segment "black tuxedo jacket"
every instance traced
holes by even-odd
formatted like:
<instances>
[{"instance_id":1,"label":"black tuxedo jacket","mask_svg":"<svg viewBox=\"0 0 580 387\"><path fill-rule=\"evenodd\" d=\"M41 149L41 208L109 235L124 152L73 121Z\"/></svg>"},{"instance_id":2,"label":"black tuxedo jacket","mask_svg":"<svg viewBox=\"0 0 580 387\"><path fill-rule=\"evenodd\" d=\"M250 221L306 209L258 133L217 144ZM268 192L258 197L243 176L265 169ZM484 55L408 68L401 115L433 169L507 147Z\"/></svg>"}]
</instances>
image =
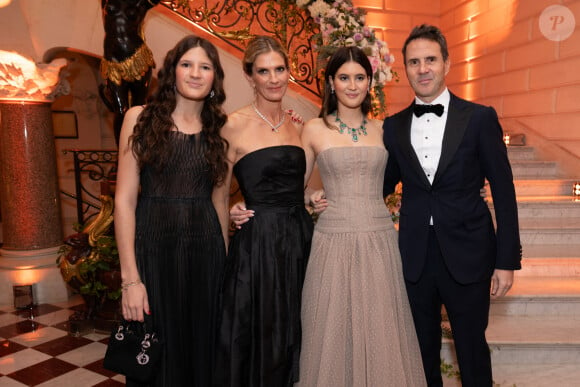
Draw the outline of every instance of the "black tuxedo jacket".
<instances>
[{"instance_id":1,"label":"black tuxedo jacket","mask_svg":"<svg viewBox=\"0 0 580 387\"><path fill-rule=\"evenodd\" d=\"M411 143L412 105L384 121L384 142L389 154L385 175L384 186L385 196L393 192L395 185L401 180L403 184L402 205L400 212L399 241L405 278L412 282L418 281L425 264L430 217L432 216L435 230L445 262L453 277L460 283L467 284L489 279L495 268L513 270L521 268L521 248L519 234L517 208L513 178L501 127L495 109L466 101L451 94L440 159L432 185L426 177ZM497 224L496 231L487 204L479 194L486 178L489 182L494 205Z\"/></svg>"}]
</instances>

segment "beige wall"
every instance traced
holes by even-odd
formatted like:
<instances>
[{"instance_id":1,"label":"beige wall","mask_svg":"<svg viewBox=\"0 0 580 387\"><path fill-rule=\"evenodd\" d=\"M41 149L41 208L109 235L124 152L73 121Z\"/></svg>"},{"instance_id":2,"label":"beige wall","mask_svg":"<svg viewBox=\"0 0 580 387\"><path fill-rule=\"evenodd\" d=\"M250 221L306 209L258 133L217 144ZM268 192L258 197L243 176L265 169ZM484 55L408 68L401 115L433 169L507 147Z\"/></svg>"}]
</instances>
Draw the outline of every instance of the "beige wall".
<instances>
[{"instance_id":1,"label":"beige wall","mask_svg":"<svg viewBox=\"0 0 580 387\"><path fill-rule=\"evenodd\" d=\"M564 166L568 173L580 176L580 0L411 0L407 1L389 0L354 0L355 5L367 9L367 24L377 29L380 37L388 43L396 58L395 69L400 75L400 83L388 85L386 89L391 114L409 105L412 98L412 93L405 78L401 50L404 40L413 26L426 22L438 25L447 36L452 66L447 82L451 91L467 99L494 107L501 118L506 131L514 133L526 133L529 142L536 146L549 157L554 157L565 162ZM566 40L555 42L547 39L541 32L539 26L540 15L545 8L554 4L566 6L575 17L576 27L573 34Z\"/></svg>"}]
</instances>

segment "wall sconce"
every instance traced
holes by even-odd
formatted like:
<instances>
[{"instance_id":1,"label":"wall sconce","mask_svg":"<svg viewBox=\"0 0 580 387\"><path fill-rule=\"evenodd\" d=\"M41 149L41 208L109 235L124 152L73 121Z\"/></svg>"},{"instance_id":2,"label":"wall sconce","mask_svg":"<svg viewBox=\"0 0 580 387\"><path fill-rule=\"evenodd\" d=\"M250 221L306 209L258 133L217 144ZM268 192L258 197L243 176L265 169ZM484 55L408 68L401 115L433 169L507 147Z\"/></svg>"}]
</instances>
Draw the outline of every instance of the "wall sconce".
<instances>
[{"instance_id":1,"label":"wall sconce","mask_svg":"<svg viewBox=\"0 0 580 387\"><path fill-rule=\"evenodd\" d=\"M572 186L572 195L575 201L580 201L580 182L574 182Z\"/></svg>"},{"instance_id":2,"label":"wall sconce","mask_svg":"<svg viewBox=\"0 0 580 387\"><path fill-rule=\"evenodd\" d=\"M15 309L30 309L34 306L33 284L23 284L21 285L13 285L14 305Z\"/></svg>"},{"instance_id":3,"label":"wall sconce","mask_svg":"<svg viewBox=\"0 0 580 387\"><path fill-rule=\"evenodd\" d=\"M507 147L510 143L510 135L506 133L505 135L504 133L503 140Z\"/></svg>"}]
</instances>

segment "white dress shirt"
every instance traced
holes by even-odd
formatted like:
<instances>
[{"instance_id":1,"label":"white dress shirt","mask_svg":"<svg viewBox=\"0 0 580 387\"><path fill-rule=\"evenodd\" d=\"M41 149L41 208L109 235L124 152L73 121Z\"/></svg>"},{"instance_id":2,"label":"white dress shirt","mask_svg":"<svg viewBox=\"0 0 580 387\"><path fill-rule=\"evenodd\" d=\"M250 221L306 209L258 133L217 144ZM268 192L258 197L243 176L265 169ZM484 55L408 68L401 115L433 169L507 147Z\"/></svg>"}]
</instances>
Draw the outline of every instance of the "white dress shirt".
<instances>
[{"instance_id":1,"label":"white dress shirt","mask_svg":"<svg viewBox=\"0 0 580 387\"><path fill-rule=\"evenodd\" d=\"M441 117L433 113L426 113L419 117L413 114L411 126L411 143L426 176L430 183L432 184L436 173L440 158L442 149L442 144L447 117L450 98L450 94L447 88L430 104L443 104L444 111ZM426 104L416 97L415 104ZM429 224L433 224L432 216Z\"/></svg>"}]
</instances>

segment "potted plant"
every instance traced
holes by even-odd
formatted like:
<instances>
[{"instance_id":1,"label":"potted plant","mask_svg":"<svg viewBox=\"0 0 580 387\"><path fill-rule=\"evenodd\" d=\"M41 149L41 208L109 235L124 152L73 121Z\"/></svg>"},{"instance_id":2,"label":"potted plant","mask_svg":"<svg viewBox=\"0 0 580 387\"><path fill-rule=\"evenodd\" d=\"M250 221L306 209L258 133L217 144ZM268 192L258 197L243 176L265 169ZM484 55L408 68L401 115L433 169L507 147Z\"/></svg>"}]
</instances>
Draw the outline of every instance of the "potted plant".
<instances>
[{"instance_id":1,"label":"potted plant","mask_svg":"<svg viewBox=\"0 0 580 387\"><path fill-rule=\"evenodd\" d=\"M90 320L95 328L108 330L107 326L119 319L118 303L121 295L121 283L119 257L116 242L110 231L113 218L113 198L109 195L101 195L102 206L98 215L85 226L76 226L76 232L65 239L65 245L61 248L57 262L64 280L73 289L81 294L85 302L85 310L71 317L72 320Z\"/></svg>"}]
</instances>

